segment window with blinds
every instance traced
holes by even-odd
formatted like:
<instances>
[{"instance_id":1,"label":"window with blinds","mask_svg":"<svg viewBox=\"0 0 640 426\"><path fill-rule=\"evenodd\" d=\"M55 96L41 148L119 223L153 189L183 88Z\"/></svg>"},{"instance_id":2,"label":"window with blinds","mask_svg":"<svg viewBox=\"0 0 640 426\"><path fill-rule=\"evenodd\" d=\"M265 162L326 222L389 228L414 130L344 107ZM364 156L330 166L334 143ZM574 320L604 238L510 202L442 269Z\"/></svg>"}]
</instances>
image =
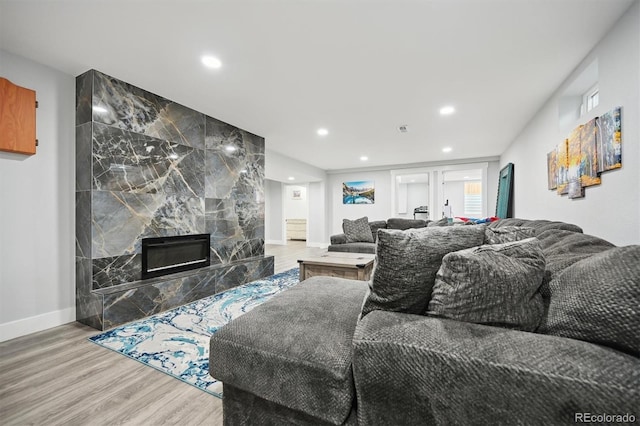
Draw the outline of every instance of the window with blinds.
<instances>
[{"instance_id":1,"label":"window with blinds","mask_svg":"<svg viewBox=\"0 0 640 426\"><path fill-rule=\"evenodd\" d=\"M483 215L482 208L482 185L481 181L468 181L464 183L464 216L467 217L479 218Z\"/></svg>"}]
</instances>

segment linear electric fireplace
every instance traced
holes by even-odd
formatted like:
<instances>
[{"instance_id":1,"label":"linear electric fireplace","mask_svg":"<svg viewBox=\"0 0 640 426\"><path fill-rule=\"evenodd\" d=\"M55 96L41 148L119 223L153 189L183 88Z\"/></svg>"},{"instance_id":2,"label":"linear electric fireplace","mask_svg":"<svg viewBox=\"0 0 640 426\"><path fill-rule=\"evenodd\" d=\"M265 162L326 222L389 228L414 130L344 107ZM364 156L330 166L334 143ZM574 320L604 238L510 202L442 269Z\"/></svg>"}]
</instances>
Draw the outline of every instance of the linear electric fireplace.
<instances>
[{"instance_id":1,"label":"linear electric fireplace","mask_svg":"<svg viewBox=\"0 0 640 426\"><path fill-rule=\"evenodd\" d=\"M173 273L204 267L210 265L210 234L198 234L196 235L191 235L168 237L148 238L142 239L142 279L152 278Z\"/></svg>"}]
</instances>

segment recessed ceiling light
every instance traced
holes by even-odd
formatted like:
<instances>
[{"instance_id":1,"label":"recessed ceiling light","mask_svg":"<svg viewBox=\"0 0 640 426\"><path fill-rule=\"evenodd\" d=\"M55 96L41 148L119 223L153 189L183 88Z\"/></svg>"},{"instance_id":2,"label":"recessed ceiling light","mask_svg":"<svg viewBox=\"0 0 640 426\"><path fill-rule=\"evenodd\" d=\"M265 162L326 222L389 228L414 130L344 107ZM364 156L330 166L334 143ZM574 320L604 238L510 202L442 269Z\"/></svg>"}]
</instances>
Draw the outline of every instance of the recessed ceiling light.
<instances>
[{"instance_id":1,"label":"recessed ceiling light","mask_svg":"<svg viewBox=\"0 0 640 426\"><path fill-rule=\"evenodd\" d=\"M452 151L452 148L450 147L444 147L443 149L442 147L442 152L447 153L448 153Z\"/></svg>"},{"instance_id":2,"label":"recessed ceiling light","mask_svg":"<svg viewBox=\"0 0 640 426\"><path fill-rule=\"evenodd\" d=\"M108 112L106 108L105 108L101 106L95 105L91 107L94 112L100 113L104 113Z\"/></svg>"},{"instance_id":3,"label":"recessed ceiling light","mask_svg":"<svg viewBox=\"0 0 640 426\"><path fill-rule=\"evenodd\" d=\"M449 115L454 113L455 112L455 108L452 106L445 106L440 109L440 114L443 115Z\"/></svg>"},{"instance_id":4,"label":"recessed ceiling light","mask_svg":"<svg viewBox=\"0 0 640 426\"><path fill-rule=\"evenodd\" d=\"M329 133L327 129L323 128L319 128L317 131L317 134L321 136L325 136Z\"/></svg>"},{"instance_id":5,"label":"recessed ceiling light","mask_svg":"<svg viewBox=\"0 0 640 426\"><path fill-rule=\"evenodd\" d=\"M287 178L289 179L288 180L292 181L296 179L295 178L291 176Z\"/></svg>"},{"instance_id":6,"label":"recessed ceiling light","mask_svg":"<svg viewBox=\"0 0 640 426\"><path fill-rule=\"evenodd\" d=\"M210 68L212 68L216 69L220 68L222 64L220 60L213 56L204 55L206 56L202 56L201 60L204 65Z\"/></svg>"},{"instance_id":7,"label":"recessed ceiling light","mask_svg":"<svg viewBox=\"0 0 640 426\"><path fill-rule=\"evenodd\" d=\"M368 159L368 157L366 156L361 156L360 159L362 161L367 161Z\"/></svg>"}]
</instances>

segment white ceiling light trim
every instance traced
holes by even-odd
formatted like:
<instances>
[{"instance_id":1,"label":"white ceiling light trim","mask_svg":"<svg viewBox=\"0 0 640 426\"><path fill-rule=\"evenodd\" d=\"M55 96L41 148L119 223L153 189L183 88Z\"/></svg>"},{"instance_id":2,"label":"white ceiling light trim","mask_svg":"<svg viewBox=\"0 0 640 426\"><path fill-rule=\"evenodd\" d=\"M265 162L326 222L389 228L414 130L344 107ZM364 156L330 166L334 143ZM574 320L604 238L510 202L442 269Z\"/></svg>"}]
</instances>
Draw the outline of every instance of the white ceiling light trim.
<instances>
[{"instance_id":1,"label":"white ceiling light trim","mask_svg":"<svg viewBox=\"0 0 640 426\"><path fill-rule=\"evenodd\" d=\"M320 128L317 130L317 134L320 136L327 136L329 132L328 131L326 128Z\"/></svg>"},{"instance_id":2,"label":"white ceiling light trim","mask_svg":"<svg viewBox=\"0 0 640 426\"><path fill-rule=\"evenodd\" d=\"M442 152L446 153L450 153L452 150L452 148L450 147L443 147L442 150Z\"/></svg>"}]
</instances>

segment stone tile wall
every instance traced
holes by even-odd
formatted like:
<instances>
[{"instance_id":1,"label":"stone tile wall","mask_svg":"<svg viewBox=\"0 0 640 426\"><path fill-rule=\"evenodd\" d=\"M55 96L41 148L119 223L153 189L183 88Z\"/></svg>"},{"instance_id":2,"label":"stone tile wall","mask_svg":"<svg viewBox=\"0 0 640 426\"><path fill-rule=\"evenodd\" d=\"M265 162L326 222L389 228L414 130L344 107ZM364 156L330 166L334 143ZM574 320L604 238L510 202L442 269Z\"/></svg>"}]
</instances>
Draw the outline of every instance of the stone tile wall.
<instances>
[{"instance_id":1,"label":"stone tile wall","mask_svg":"<svg viewBox=\"0 0 640 426\"><path fill-rule=\"evenodd\" d=\"M141 238L207 233L211 235L211 259L214 270L187 274L198 282L225 275L225 269L244 270L244 274L236 272L230 287L258 278L273 273L273 259L264 259L264 139L248 132L91 69L77 78L76 143L76 218L77 320L101 329L131 315L125 311L149 313L171 308L165 300L176 300L174 306L192 301L178 296L184 289L158 284L163 281L141 282ZM113 295L133 284L137 289L118 296L118 314L113 316ZM156 294L141 305L142 299L131 294L143 294L145 285ZM203 292L195 292L201 298L217 292L215 283Z\"/></svg>"}]
</instances>

